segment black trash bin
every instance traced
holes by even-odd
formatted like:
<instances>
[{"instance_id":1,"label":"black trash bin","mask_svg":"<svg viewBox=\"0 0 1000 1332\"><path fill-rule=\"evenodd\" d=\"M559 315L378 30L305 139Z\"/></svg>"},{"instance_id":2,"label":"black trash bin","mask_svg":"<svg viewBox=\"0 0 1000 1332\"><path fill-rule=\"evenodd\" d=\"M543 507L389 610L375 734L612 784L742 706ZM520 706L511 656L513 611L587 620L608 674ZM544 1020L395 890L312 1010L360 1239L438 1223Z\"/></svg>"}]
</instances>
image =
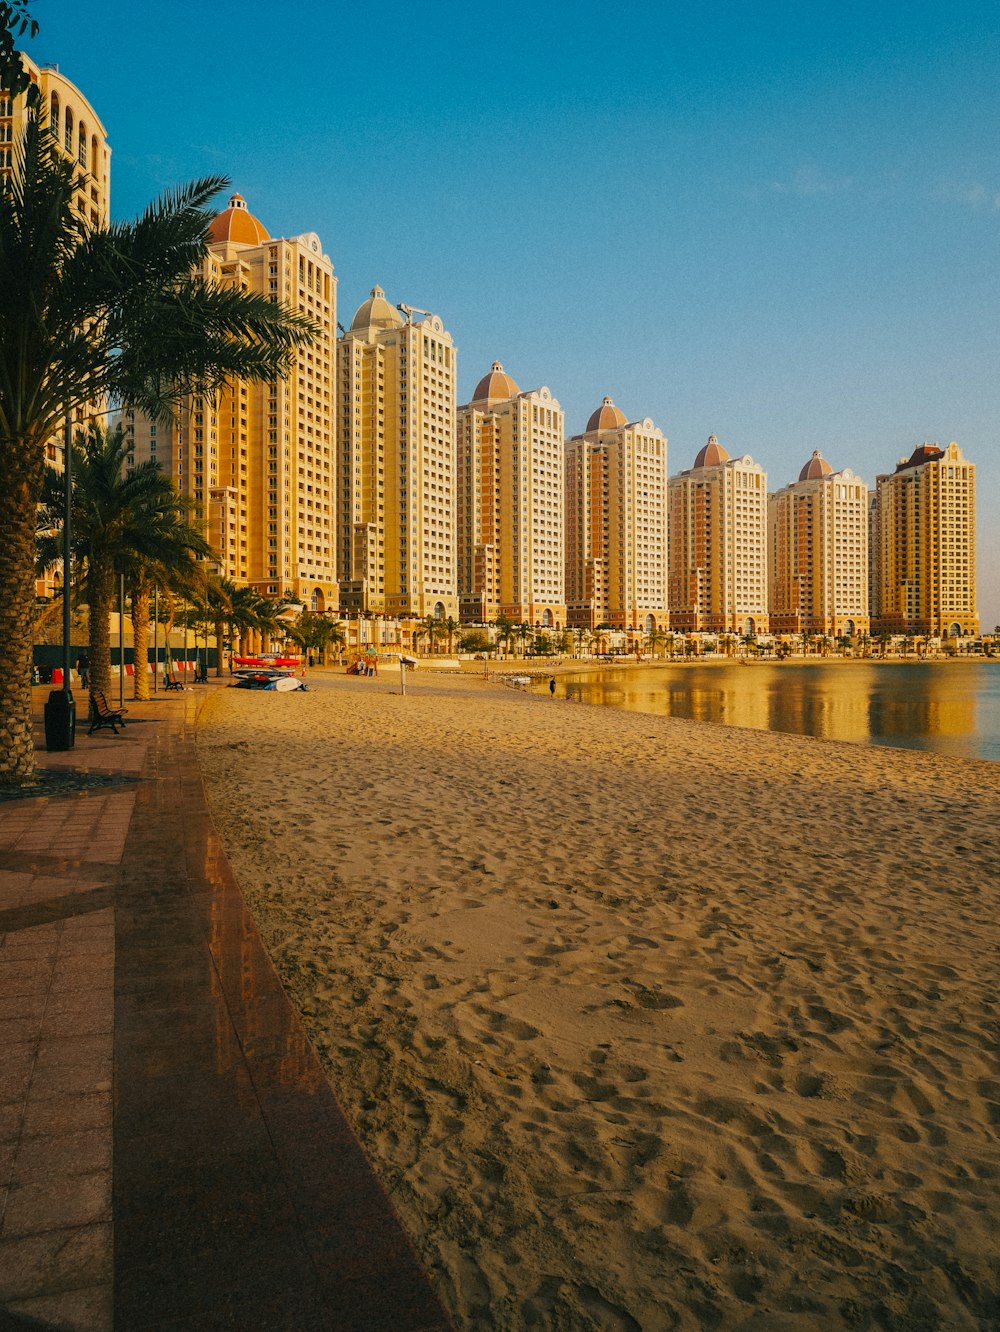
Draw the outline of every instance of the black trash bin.
<instances>
[{"instance_id":1,"label":"black trash bin","mask_svg":"<svg viewBox=\"0 0 1000 1332\"><path fill-rule=\"evenodd\" d=\"M72 749L75 743L76 704L71 694L61 689L51 691L44 708L44 716L46 747L47 751L62 751Z\"/></svg>"}]
</instances>

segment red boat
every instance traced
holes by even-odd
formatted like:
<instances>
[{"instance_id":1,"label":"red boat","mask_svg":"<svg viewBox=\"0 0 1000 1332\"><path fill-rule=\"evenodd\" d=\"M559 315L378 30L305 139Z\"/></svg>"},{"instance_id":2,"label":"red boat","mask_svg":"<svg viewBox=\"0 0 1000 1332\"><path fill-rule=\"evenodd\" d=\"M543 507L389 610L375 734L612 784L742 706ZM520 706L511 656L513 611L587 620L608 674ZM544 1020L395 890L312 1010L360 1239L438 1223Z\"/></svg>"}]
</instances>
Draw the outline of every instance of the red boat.
<instances>
[{"instance_id":1,"label":"red boat","mask_svg":"<svg viewBox=\"0 0 1000 1332\"><path fill-rule=\"evenodd\" d=\"M271 655L261 655L259 656L233 656L231 660L234 667L291 668L301 665L301 657L282 657Z\"/></svg>"}]
</instances>

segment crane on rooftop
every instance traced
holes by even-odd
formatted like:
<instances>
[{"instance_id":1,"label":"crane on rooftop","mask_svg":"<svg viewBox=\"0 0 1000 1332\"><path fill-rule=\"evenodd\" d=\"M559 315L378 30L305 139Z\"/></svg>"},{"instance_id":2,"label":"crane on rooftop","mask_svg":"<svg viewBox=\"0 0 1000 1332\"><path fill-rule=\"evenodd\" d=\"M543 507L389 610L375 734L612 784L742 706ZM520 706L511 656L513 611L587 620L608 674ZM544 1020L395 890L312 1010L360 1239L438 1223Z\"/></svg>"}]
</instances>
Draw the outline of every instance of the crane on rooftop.
<instances>
[{"instance_id":1,"label":"crane on rooftop","mask_svg":"<svg viewBox=\"0 0 1000 1332\"><path fill-rule=\"evenodd\" d=\"M433 312L415 307L402 303L398 303L397 308L406 315L408 323L412 323L412 318L414 314L421 314L429 317L433 317Z\"/></svg>"}]
</instances>

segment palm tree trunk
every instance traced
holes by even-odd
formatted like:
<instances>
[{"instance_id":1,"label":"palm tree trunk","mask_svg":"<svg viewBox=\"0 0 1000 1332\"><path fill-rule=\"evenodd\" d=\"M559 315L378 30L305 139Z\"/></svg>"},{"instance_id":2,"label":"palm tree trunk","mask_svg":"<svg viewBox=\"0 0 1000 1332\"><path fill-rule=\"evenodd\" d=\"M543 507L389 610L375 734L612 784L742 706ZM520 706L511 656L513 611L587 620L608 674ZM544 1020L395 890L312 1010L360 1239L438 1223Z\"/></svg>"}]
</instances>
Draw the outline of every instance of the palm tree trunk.
<instances>
[{"instance_id":1,"label":"palm tree trunk","mask_svg":"<svg viewBox=\"0 0 1000 1332\"><path fill-rule=\"evenodd\" d=\"M17 473L23 468L28 475L16 475L14 467L1 469L9 475L0 476L0 782L27 784L32 781L35 770L31 720L31 670L35 620L34 595L35 520L41 482L41 466L28 468L22 460L31 454L31 443L23 439L3 443L20 461Z\"/></svg>"},{"instance_id":2,"label":"palm tree trunk","mask_svg":"<svg viewBox=\"0 0 1000 1332\"><path fill-rule=\"evenodd\" d=\"M91 665L91 689L110 696L111 684L110 641L110 615L114 597L115 574L111 561L91 555L88 572L89 641L89 654Z\"/></svg>"},{"instance_id":3,"label":"palm tree trunk","mask_svg":"<svg viewBox=\"0 0 1000 1332\"><path fill-rule=\"evenodd\" d=\"M134 700L147 701L150 696L148 661L149 615L150 603L150 589L148 584L143 583L133 586L131 604L131 618L133 630L134 656Z\"/></svg>"}]
</instances>

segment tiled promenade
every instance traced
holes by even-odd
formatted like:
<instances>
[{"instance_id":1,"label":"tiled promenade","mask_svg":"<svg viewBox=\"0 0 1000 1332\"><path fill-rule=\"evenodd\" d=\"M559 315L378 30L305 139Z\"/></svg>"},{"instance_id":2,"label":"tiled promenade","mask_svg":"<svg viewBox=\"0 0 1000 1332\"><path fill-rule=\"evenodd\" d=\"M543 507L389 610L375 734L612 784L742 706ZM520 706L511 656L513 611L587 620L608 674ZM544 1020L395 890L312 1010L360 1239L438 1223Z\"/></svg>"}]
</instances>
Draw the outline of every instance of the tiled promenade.
<instances>
[{"instance_id":1,"label":"tiled promenade","mask_svg":"<svg viewBox=\"0 0 1000 1332\"><path fill-rule=\"evenodd\" d=\"M291 1329L295 1332L413 1332L450 1326L337 1104L268 960L212 829L195 760L193 726L203 690L131 704L124 733L78 731L75 750L47 755L39 729L39 765L123 776L129 784L0 803L0 1330L12 1329ZM48 691L36 691L39 714Z\"/></svg>"}]
</instances>

